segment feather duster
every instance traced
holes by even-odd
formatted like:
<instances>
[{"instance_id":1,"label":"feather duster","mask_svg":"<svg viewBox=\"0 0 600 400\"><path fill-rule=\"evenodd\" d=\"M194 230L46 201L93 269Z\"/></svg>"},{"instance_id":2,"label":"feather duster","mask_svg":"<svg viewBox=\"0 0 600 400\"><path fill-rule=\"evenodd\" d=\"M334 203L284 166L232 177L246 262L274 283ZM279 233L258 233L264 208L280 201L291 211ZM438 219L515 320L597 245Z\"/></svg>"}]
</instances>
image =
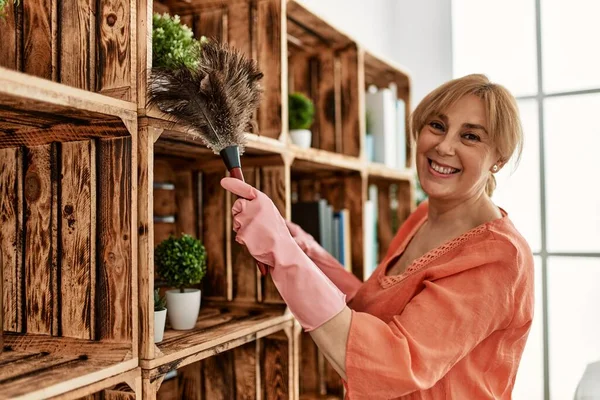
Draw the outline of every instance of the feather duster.
<instances>
[{"instance_id":1,"label":"feather duster","mask_svg":"<svg viewBox=\"0 0 600 400\"><path fill-rule=\"evenodd\" d=\"M197 68L192 69L182 64L173 69L153 68L150 75L148 91L148 105L155 106L162 112L167 115L168 119L187 128L190 135L200 138L205 145L221 156L231 175L243 181L240 156L244 152L245 138L244 134L261 99L262 90L259 82L263 76L255 61L244 57L241 52L215 40L210 40L202 43ZM262 273L266 275L266 268L259 264Z\"/></svg>"}]
</instances>

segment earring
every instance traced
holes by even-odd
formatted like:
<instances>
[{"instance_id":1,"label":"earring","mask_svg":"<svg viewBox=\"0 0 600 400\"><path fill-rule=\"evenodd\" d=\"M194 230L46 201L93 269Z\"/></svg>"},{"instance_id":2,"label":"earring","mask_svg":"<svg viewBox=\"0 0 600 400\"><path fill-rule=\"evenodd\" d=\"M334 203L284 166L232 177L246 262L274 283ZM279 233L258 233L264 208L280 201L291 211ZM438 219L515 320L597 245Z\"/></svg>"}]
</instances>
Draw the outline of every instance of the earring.
<instances>
[{"instance_id":1,"label":"earring","mask_svg":"<svg viewBox=\"0 0 600 400\"><path fill-rule=\"evenodd\" d=\"M494 173L498 171L498 166L496 165L495 164L492 168L492 170Z\"/></svg>"}]
</instances>

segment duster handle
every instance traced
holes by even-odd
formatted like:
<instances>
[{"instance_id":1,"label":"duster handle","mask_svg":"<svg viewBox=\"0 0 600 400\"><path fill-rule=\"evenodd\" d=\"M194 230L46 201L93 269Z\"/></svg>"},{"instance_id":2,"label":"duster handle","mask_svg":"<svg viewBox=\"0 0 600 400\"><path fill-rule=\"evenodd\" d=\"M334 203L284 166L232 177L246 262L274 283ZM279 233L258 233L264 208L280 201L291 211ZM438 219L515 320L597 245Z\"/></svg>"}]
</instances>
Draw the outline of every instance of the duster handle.
<instances>
[{"instance_id":1,"label":"duster handle","mask_svg":"<svg viewBox=\"0 0 600 400\"><path fill-rule=\"evenodd\" d=\"M244 181L243 173L242 172L241 168L237 167L233 168L229 170L231 176L242 181ZM257 266L263 276L266 276L268 271L266 267L262 262L256 261Z\"/></svg>"}]
</instances>

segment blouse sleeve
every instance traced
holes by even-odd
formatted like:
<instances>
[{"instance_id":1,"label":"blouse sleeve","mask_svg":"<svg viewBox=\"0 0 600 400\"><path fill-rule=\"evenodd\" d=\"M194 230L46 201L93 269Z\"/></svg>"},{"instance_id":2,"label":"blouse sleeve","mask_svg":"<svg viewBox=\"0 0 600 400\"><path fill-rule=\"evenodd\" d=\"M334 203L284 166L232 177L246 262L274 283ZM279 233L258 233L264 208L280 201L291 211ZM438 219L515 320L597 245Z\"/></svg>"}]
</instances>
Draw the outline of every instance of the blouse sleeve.
<instances>
[{"instance_id":1,"label":"blouse sleeve","mask_svg":"<svg viewBox=\"0 0 600 400\"><path fill-rule=\"evenodd\" d=\"M424 390L431 387L468 353L494 331L507 326L511 322L517 269L515 263L516 249L511 247L498 259L437 280L425 281L423 290L410 301L401 313L387 323L369 314L353 311L346 352L346 387L350 398L396 398L418 390Z\"/></svg>"}]
</instances>

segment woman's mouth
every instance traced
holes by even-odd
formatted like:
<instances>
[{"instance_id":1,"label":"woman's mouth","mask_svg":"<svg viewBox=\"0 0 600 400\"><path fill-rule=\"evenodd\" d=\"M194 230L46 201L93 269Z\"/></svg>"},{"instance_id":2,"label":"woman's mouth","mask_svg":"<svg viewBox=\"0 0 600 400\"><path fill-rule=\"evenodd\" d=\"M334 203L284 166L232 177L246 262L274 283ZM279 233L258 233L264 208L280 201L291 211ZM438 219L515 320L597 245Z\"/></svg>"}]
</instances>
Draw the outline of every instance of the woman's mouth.
<instances>
[{"instance_id":1,"label":"woman's mouth","mask_svg":"<svg viewBox=\"0 0 600 400\"><path fill-rule=\"evenodd\" d=\"M436 173L433 175L444 176L449 176L457 173L461 171L460 169L452 168L454 167L444 166L439 164L432 160L428 158L428 162L431 170Z\"/></svg>"}]
</instances>

